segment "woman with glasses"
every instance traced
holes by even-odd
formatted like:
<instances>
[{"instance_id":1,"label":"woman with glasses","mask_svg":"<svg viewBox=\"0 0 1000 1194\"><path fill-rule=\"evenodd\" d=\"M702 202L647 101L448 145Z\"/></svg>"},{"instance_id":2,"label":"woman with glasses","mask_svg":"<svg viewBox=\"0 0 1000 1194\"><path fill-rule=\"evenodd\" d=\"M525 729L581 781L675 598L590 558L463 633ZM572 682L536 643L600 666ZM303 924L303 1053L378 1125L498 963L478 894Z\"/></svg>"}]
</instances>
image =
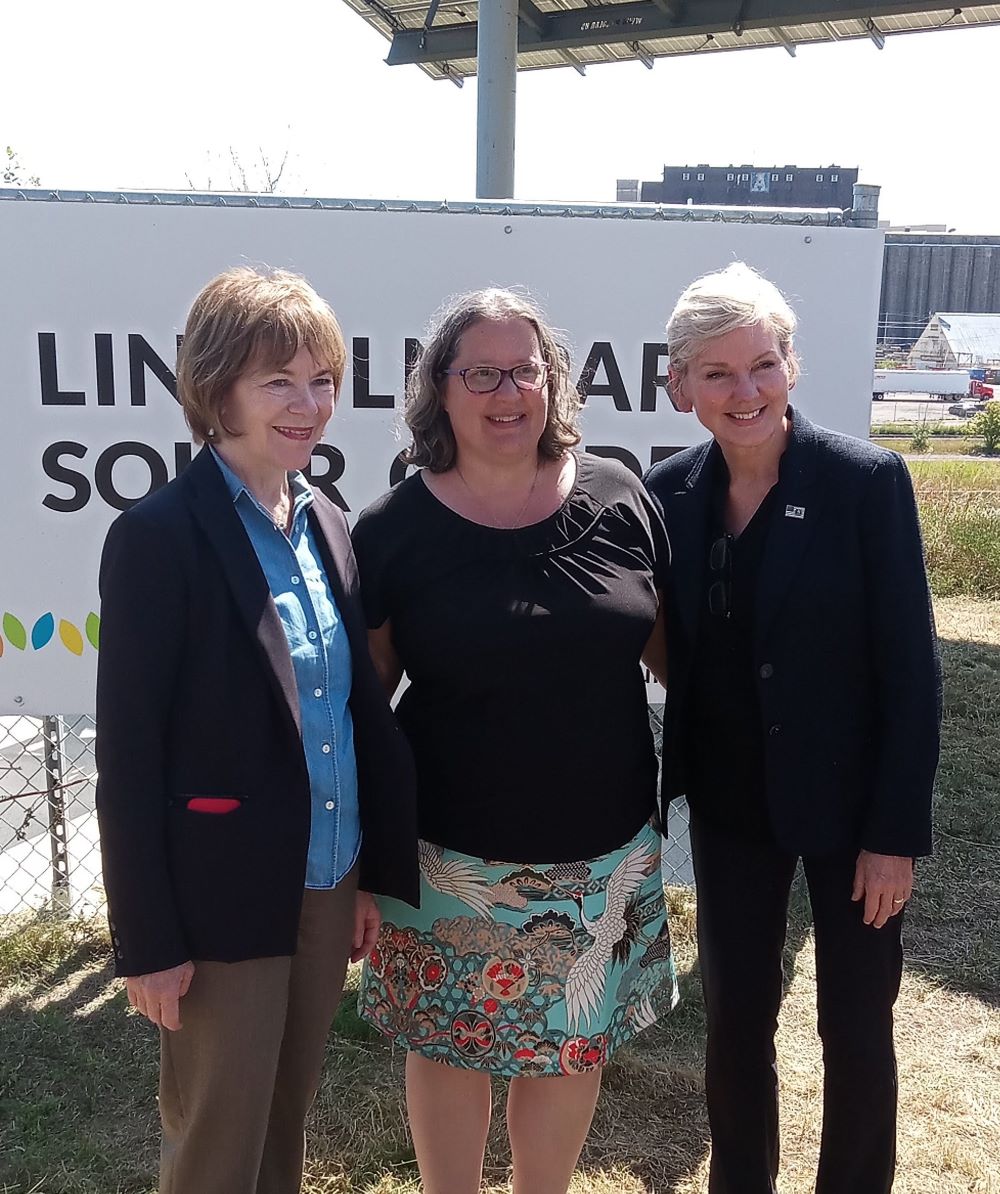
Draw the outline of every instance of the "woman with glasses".
<instances>
[{"instance_id":1,"label":"woman with glasses","mask_svg":"<svg viewBox=\"0 0 1000 1194\"><path fill-rule=\"evenodd\" d=\"M663 799L688 796L697 891L699 956L707 1013L706 1091L713 1144L709 1189L715 1194L772 1194L778 1167L778 1117L774 1038L782 990L782 957L790 887L799 858L804 865L815 929L819 1030L824 1050L824 1121L816 1194L883 1194L892 1186L895 1151L896 1076L891 1015L901 978L901 914L913 888L913 859L931 851L931 790L938 756L939 665L915 503L906 466L897 454L814 425L787 401L800 370L793 346L796 318L779 290L743 263L698 279L682 294L667 325L671 397L678 410L693 412L713 438L653 466L645 482L665 513L673 550L668 609L669 686L664 742Z\"/></svg>"},{"instance_id":2,"label":"woman with glasses","mask_svg":"<svg viewBox=\"0 0 1000 1194\"><path fill-rule=\"evenodd\" d=\"M511 1078L506 1108L515 1194L564 1194L589 1128L605 1063L613 1052L675 1004L676 988L660 873L660 835L654 827L656 764L639 661L659 615L656 577L669 551L658 516L637 479L619 464L576 452L578 402L566 355L532 301L506 290L486 290L460 297L440 316L410 382L405 415L413 439L405 459L421 468L362 514L354 533L373 658L390 695L409 677L397 711L417 761L421 878L420 912L394 899L380 902L383 926L361 983L362 1016L407 1047L407 1103L425 1194L473 1194L480 1186L491 1107L491 1074Z\"/></svg>"}]
</instances>

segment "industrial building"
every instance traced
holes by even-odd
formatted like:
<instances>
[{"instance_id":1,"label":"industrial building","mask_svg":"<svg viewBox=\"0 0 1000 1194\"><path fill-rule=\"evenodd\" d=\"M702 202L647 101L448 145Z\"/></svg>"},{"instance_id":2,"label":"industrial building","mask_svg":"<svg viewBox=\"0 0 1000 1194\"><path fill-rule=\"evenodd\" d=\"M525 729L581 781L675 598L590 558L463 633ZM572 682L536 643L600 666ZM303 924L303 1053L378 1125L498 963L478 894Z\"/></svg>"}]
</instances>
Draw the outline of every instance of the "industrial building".
<instances>
[{"instance_id":1,"label":"industrial building","mask_svg":"<svg viewBox=\"0 0 1000 1194\"><path fill-rule=\"evenodd\" d=\"M925 369L930 368L951 369L993 365L1000 364L1000 314L981 314L940 312L933 315L908 355L907 364L912 368Z\"/></svg>"},{"instance_id":2,"label":"industrial building","mask_svg":"<svg viewBox=\"0 0 1000 1194\"><path fill-rule=\"evenodd\" d=\"M936 312L1000 315L1000 236L990 235L973 236L960 234L888 233L885 240L878 334L879 344L907 351L915 344Z\"/></svg>"},{"instance_id":3,"label":"industrial building","mask_svg":"<svg viewBox=\"0 0 1000 1194\"><path fill-rule=\"evenodd\" d=\"M811 208L851 208L853 185L858 179L858 169L837 166L800 167L795 165L767 166L746 164L722 166L698 165L664 166L662 179L654 181L618 180L618 202L649 202L665 204L724 206L753 206Z\"/></svg>"}]
</instances>

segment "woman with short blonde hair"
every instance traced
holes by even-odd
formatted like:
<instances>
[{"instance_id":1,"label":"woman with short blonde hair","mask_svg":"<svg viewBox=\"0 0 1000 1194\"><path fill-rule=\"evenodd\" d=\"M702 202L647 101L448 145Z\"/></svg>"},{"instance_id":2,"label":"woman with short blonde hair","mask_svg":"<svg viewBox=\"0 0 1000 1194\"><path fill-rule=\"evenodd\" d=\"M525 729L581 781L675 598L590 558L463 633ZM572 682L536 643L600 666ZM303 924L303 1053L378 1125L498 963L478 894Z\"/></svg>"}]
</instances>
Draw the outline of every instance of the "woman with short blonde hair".
<instances>
[{"instance_id":1,"label":"woman with short blonde hair","mask_svg":"<svg viewBox=\"0 0 1000 1194\"><path fill-rule=\"evenodd\" d=\"M938 751L940 674L917 513L907 466L897 454L815 425L788 398L800 374L793 344L796 317L778 289L751 267L738 263L694 281L681 295L667 324L671 397L678 410L693 412L712 438L653 466L645 485L662 507L673 547L666 626L669 669L663 743L662 800L687 796L697 895L699 959L707 1016L706 1093L712 1137L711 1194L773 1194L778 1171L778 1091L774 1038L782 992L782 956L790 888L801 858L815 927L818 1015L825 1071L817 1194L888 1194L893 1181L897 1092L891 1018L902 969L901 919L912 890L914 858L931 850L931 796Z\"/></svg>"}]
</instances>

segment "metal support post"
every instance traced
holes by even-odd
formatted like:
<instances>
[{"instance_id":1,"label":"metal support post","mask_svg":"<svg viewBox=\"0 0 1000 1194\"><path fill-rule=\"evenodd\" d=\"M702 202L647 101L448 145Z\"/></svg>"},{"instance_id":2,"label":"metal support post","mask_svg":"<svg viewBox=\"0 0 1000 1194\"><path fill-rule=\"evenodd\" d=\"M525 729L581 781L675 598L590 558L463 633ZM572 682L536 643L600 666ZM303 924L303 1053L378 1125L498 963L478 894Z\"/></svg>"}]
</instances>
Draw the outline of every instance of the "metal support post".
<instances>
[{"instance_id":1,"label":"metal support post","mask_svg":"<svg viewBox=\"0 0 1000 1194\"><path fill-rule=\"evenodd\" d=\"M479 9L477 54L478 94L477 127L477 197L485 199L505 199L513 197L514 180L515 125L518 18L517 0L480 0Z\"/></svg>"},{"instance_id":2,"label":"metal support post","mask_svg":"<svg viewBox=\"0 0 1000 1194\"><path fill-rule=\"evenodd\" d=\"M71 900L64 800L61 728L59 716L46 715L42 719L42 725L52 877L51 890L51 911L58 915L66 915L70 912Z\"/></svg>"}]
</instances>

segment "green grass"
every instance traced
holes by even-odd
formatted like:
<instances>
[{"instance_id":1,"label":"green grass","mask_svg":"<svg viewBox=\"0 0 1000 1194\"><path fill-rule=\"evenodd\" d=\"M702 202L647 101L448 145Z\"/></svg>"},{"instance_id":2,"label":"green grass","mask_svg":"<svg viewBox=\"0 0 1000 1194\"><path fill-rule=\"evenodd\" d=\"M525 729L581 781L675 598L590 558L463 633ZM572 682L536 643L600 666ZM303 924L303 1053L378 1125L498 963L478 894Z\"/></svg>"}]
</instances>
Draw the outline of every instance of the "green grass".
<instances>
[{"instance_id":1,"label":"green grass","mask_svg":"<svg viewBox=\"0 0 1000 1194\"><path fill-rule=\"evenodd\" d=\"M912 458L908 461L917 497L932 589L938 596L962 596L990 599L1000 598L1000 461L924 461Z\"/></svg>"},{"instance_id":2,"label":"green grass","mask_svg":"<svg viewBox=\"0 0 1000 1194\"><path fill-rule=\"evenodd\" d=\"M934 455L953 455L964 456L981 455L982 440L973 437L928 437L927 451ZM873 437L873 440L881 446L904 455L912 454L913 432L905 437Z\"/></svg>"},{"instance_id":3,"label":"green grass","mask_svg":"<svg viewBox=\"0 0 1000 1194\"><path fill-rule=\"evenodd\" d=\"M871 425L869 437L880 440L887 437L903 438L908 441L918 426L929 436L936 437L961 436L965 438L978 438L968 436L963 424L955 421L946 421L928 422L911 421L907 422L891 422Z\"/></svg>"},{"instance_id":4,"label":"green grass","mask_svg":"<svg viewBox=\"0 0 1000 1194\"><path fill-rule=\"evenodd\" d=\"M1000 1035L995 1014L1000 992L1000 789L1000 604L948 599L936 602L945 668L943 751L937 786L935 855L918 866L917 891L907 914L907 973L898 1008L901 1102L899 1194L992 1192L1000 1165L996 1074L1000 1068ZM104 925L26 916L0 923L0 1193L5 1194L152 1194L156 1187L156 1035L126 1004L120 983L113 977ZM614 1058L573 1190L575 1194L699 1194L704 1188L708 1133L703 1101L702 1058L704 1027L694 941L694 893L673 888L668 895L684 999L674 1014ZM416 1194L419 1188L402 1095L402 1053L357 1018L350 991L337 1017L320 1094L309 1123L310 1149L304 1194ZM801 886L796 889L786 953L789 980L779 1044L782 1067L782 1185L787 1194L806 1194L814 1188L815 1147L821 1096L807 905ZM976 463L955 473L921 461L913 470L929 501L945 481L995 494L1000 478ZM488 1149L487 1190L495 1194L506 1188L508 1159L499 1104Z\"/></svg>"}]
</instances>

